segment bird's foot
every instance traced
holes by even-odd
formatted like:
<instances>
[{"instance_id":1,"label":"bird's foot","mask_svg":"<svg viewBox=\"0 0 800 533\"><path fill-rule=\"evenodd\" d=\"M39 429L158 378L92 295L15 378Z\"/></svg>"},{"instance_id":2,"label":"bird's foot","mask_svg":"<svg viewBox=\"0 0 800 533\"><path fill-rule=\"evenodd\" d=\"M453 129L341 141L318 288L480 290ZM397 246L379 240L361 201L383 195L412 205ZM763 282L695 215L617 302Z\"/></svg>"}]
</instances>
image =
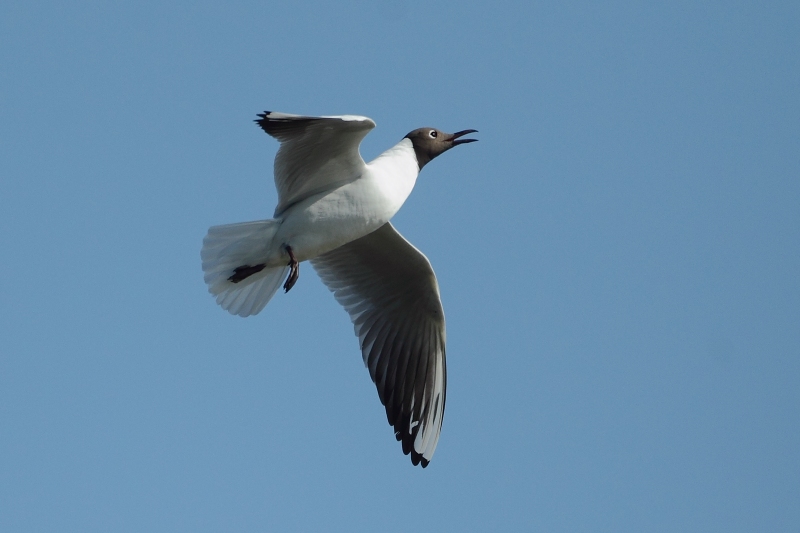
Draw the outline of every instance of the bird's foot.
<instances>
[{"instance_id":1,"label":"bird's foot","mask_svg":"<svg viewBox=\"0 0 800 533\"><path fill-rule=\"evenodd\" d=\"M227 280L237 284L250 276L259 272L265 268L266 264L260 264L255 266L245 265L235 268L232 275Z\"/></svg>"},{"instance_id":2,"label":"bird's foot","mask_svg":"<svg viewBox=\"0 0 800 533\"><path fill-rule=\"evenodd\" d=\"M283 287L287 294L295 284L299 277L299 264L294 255L292 250L290 246L286 246L286 251L288 252L290 259L288 265L290 268L290 272L287 278Z\"/></svg>"}]
</instances>

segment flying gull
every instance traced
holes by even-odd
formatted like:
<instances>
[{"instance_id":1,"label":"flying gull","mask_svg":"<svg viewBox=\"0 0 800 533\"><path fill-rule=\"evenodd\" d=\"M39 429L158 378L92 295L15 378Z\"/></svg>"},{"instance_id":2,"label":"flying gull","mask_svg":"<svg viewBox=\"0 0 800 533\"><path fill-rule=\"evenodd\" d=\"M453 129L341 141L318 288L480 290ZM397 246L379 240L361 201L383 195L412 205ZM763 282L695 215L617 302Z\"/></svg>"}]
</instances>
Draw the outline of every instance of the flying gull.
<instances>
[{"instance_id":1,"label":"flying gull","mask_svg":"<svg viewBox=\"0 0 800 533\"><path fill-rule=\"evenodd\" d=\"M205 282L221 308L243 317L260 313L282 284L287 293L298 280L301 262L308 260L352 320L365 362L398 441L414 465L427 466L437 446L445 407L446 385L445 346L445 321L435 274L427 258L404 238L389 222L410 195L421 169L434 158L457 145L477 141L464 136L477 130L463 130L451 135L430 127L416 129L368 164L359 153L360 142L375 125L370 118L352 115L317 117L265 112L254 122L281 143L273 167L278 203L272 219L211 227L203 241L201 256Z\"/></svg>"}]
</instances>

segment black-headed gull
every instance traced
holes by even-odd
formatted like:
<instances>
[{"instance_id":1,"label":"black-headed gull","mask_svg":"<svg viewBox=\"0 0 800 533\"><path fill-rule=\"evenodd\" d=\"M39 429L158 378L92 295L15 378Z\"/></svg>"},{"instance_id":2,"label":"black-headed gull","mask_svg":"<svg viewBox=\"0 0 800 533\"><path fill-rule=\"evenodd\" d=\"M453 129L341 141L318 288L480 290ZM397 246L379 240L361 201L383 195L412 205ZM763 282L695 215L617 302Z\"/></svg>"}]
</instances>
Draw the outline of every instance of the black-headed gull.
<instances>
[{"instance_id":1,"label":"black-headed gull","mask_svg":"<svg viewBox=\"0 0 800 533\"><path fill-rule=\"evenodd\" d=\"M244 317L260 312L276 292L285 276L284 288L288 293L299 277L299 263L308 259L323 281L351 317L364 359L395 435L414 465L427 466L437 446L445 407L446 385L445 346L445 321L435 274L427 258L396 231L389 221L407 199L423 166L453 146L476 141L462 137L477 130L464 130L451 135L432 128L420 128L409 133L400 142L367 164L359 154L359 143L375 125L371 119L359 116L308 117L266 111L255 121L267 133L281 142L273 167L278 200L273 219L211 227L204 240L201 255L204 279L219 305L232 314Z\"/></svg>"}]
</instances>

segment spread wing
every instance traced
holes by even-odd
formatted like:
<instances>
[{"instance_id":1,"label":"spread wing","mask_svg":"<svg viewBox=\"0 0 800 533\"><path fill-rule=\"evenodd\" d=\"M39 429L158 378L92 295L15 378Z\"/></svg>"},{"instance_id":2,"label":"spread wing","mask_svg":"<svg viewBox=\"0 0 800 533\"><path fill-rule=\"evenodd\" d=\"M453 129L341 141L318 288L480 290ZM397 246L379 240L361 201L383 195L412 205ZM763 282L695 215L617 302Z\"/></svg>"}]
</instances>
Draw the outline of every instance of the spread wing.
<instances>
[{"instance_id":1,"label":"spread wing","mask_svg":"<svg viewBox=\"0 0 800 533\"><path fill-rule=\"evenodd\" d=\"M410 454L414 465L421 463L424 468L432 458L439 438L445 405L446 379L445 352L445 321L435 274L427 258L399 234L389 222L376 231L311 260L313 266L337 300L349 314L360 342L363 359L377 388L378 394L405 454Z\"/></svg>"},{"instance_id":2,"label":"spread wing","mask_svg":"<svg viewBox=\"0 0 800 533\"><path fill-rule=\"evenodd\" d=\"M265 112L255 121L263 130L281 143L274 164L274 176L279 199L275 213L275 217L290 206L310 196L356 179L363 173L366 165L359 152L360 142L376 124L366 117L348 115L327 117L312 117L270 112Z\"/></svg>"}]
</instances>

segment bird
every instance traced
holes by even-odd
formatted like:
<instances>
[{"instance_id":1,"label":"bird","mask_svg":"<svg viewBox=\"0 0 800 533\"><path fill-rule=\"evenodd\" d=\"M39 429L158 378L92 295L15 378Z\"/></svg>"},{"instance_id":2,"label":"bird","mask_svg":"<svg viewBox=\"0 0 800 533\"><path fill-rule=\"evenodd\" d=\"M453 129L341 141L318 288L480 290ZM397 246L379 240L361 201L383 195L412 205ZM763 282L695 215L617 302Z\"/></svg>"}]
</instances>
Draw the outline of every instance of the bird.
<instances>
[{"instance_id":1,"label":"bird","mask_svg":"<svg viewBox=\"0 0 800 533\"><path fill-rule=\"evenodd\" d=\"M418 128L367 164L360 155L360 142L377 125L370 118L353 115L331 116L308 116L266 111L257 115L256 124L280 143L274 162L274 179L279 199L271 219L209 227L200 251L204 280L217 303L229 313L243 317L255 315L263 309L282 285L287 294L299 279L300 263L307 260L349 315L359 342L362 356L397 439L414 466L427 467L435 452L441 431L446 399L445 318L436 277L428 258L401 235L390 221L408 198L423 167L438 156L456 146L478 141L464 136L478 131L469 129L450 134L431 127Z\"/></svg>"}]
</instances>

